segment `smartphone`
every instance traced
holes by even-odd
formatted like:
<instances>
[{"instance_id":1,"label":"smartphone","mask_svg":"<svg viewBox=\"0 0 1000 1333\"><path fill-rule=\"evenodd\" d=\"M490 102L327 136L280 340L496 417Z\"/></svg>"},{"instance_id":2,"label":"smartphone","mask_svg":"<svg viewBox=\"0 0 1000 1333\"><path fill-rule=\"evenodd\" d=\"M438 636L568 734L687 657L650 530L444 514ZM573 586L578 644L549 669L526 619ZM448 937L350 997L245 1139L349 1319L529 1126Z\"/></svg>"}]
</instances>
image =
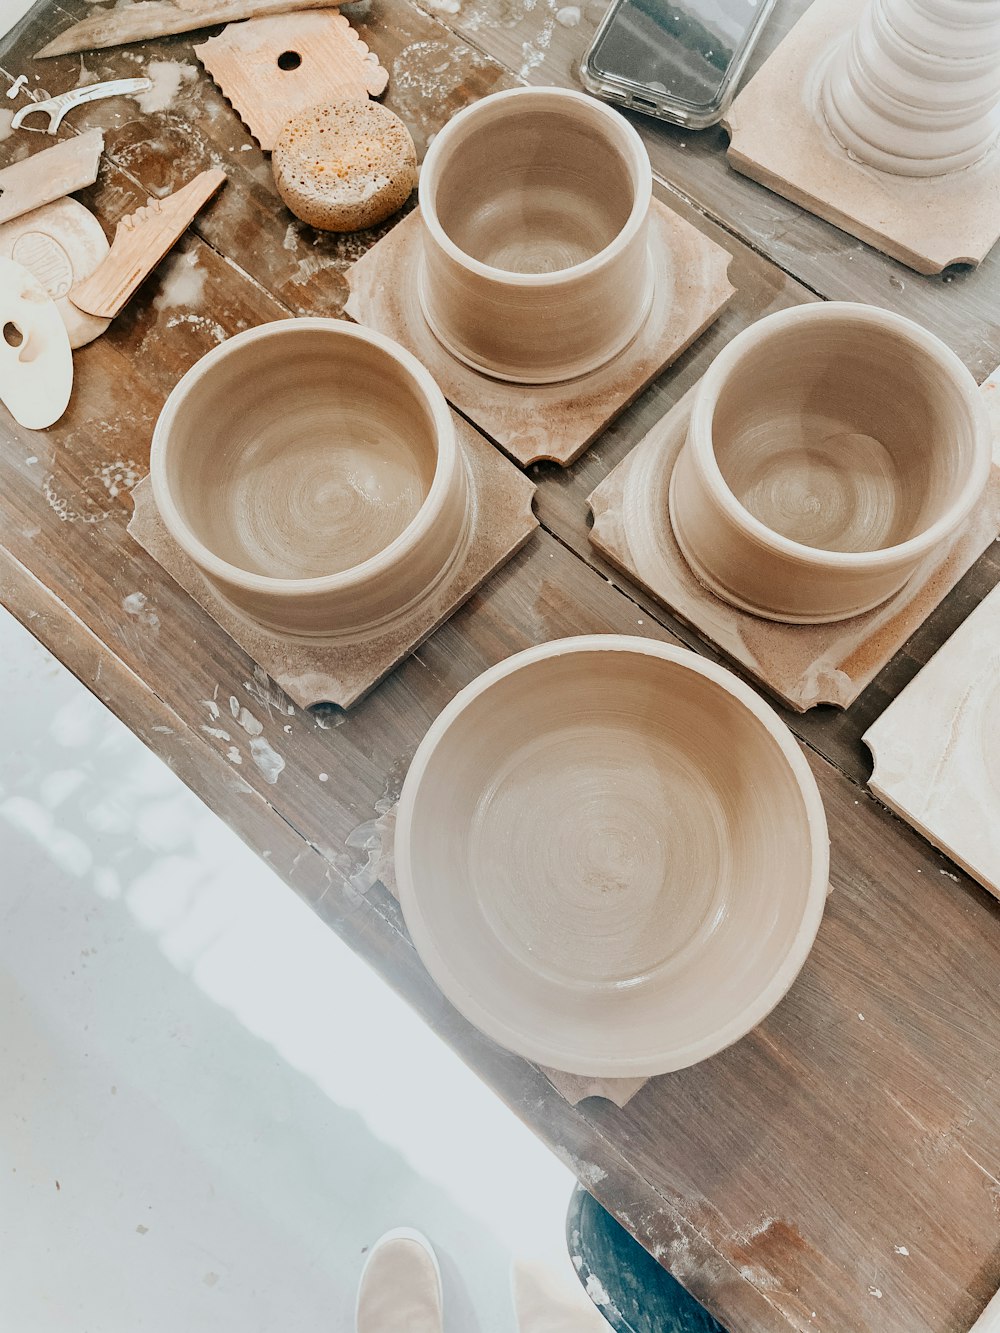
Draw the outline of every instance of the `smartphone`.
<instances>
[{"instance_id":1,"label":"smartphone","mask_svg":"<svg viewBox=\"0 0 1000 1333\"><path fill-rule=\"evenodd\" d=\"M696 130L717 123L730 104L749 56L775 0L614 0L580 66L583 83L591 92L604 99Z\"/></svg>"}]
</instances>

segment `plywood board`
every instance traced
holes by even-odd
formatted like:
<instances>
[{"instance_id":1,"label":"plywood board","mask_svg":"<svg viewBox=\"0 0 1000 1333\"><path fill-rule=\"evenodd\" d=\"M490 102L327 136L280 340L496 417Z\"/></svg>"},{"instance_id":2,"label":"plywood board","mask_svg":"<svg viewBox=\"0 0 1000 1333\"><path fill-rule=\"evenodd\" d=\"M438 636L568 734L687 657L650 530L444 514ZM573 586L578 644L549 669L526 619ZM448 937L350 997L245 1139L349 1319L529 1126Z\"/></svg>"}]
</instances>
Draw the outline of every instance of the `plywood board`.
<instances>
[{"instance_id":1,"label":"plywood board","mask_svg":"<svg viewBox=\"0 0 1000 1333\"><path fill-rule=\"evenodd\" d=\"M602 430L634 400L648 384L697 339L721 313L735 291L726 276L731 256L658 200L653 199L651 245L658 281L649 317L635 340L607 366L573 381L539 386L507 383L487 377L458 361L437 341L423 318L416 291L422 251L422 224L418 209L398 224L347 272L352 293L345 308L356 321L387 334L411 350L429 369L451 403L523 465L548 459L565 466L573 462Z\"/></svg>"},{"instance_id":2,"label":"plywood board","mask_svg":"<svg viewBox=\"0 0 1000 1333\"><path fill-rule=\"evenodd\" d=\"M194 47L194 51L264 150L271 150L289 117L325 103L364 98L384 92L389 76L344 16L334 12L316 11L253 19L228 26L220 35Z\"/></svg>"},{"instance_id":3,"label":"plywood board","mask_svg":"<svg viewBox=\"0 0 1000 1333\"><path fill-rule=\"evenodd\" d=\"M1000 149L970 168L938 177L920 178L891 175L854 160L834 138L817 107L819 81L832 44L850 30L868 0L816 0L735 101L723 123L732 135L727 160L737 170L923 274L935 274L951 264L980 264L1000 236Z\"/></svg>"}]
</instances>

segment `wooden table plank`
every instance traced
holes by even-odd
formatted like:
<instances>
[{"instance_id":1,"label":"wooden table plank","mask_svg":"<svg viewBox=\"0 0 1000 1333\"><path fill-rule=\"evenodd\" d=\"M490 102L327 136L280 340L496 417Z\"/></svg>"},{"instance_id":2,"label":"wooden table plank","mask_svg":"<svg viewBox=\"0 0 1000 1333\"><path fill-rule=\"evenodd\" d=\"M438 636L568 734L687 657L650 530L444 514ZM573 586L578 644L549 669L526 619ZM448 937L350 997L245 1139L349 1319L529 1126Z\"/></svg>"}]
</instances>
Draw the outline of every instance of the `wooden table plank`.
<instances>
[{"instance_id":1,"label":"wooden table plank","mask_svg":"<svg viewBox=\"0 0 1000 1333\"><path fill-rule=\"evenodd\" d=\"M130 484L146 471L151 423L170 386L199 354L236 329L295 310L338 312L343 293L342 266L371 236L346 243L289 234L262 159L226 105L208 88L149 118L125 104L97 104L78 124L106 123L112 159L86 198L108 224L142 199L141 185L166 190L219 156L233 176L218 204L103 338L77 355L77 389L67 418L43 435L0 424L0 597L432 1023L630 1229L736 1332L811 1328L947 1333L964 1330L1000 1282L997 1173L1000 1115L992 1095L1000 985L999 908L817 753L810 756L832 824L834 892L816 949L786 1002L749 1039L698 1068L651 1082L624 1111L596 1101L571 1109L537 1070L494 1046L451 1011L419 965L393 901L378 884L362 894L367 853L349 840L397 792L410 757L432 717L469 679L515 650L568 633L629 630L666 638L670 629L592 568L580 500L735 331L767 309L808 298L808 292L730 236L743 296L711 339L700 344L568 473L539 470L543 532L365 702L353 711L296 709L126 535ZM380 54L426 42L452 80L453 105L502 84L506 76L487 60L474 61L437 23L394 0L372 8L371 41ZM801 728L856 778L859 772L851 727L859 705L828 733L822 718ZM257 718L284 765L273 784L255 763L229 700ZM69 19L50 6L0 66L16 74L28 52ZM427 97L410 65L394 65L397 96ZM85 65L102 75L135 71L127 50ZM159 53L185 59L182 38ZM426 112L425 135L448 109ZM78 62L59 76L75 83Z\"/></svg>"}]
</instances>

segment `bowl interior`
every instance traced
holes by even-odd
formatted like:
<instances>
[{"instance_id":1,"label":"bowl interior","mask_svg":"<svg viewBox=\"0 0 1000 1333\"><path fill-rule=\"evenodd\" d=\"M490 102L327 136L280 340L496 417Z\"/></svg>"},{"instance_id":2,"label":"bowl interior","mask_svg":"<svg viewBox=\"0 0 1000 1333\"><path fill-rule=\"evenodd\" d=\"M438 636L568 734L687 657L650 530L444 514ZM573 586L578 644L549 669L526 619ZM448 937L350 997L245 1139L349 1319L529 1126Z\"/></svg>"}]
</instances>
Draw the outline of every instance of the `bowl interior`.
<instances>
[{"instance_id":1,"label":"bowl interior","mask_svg":"<svg viewBox=\"0 0 1000 1333\"><path fill-rule=\"evenodd\" d=\"M806 911L813 861L805 803L785 756L762 723L721 686L685 666L637 651L592 650L543 658L504 677L468 705L440 739L419 782L413 805L409 862L414 896L433 949L461 991L510 1033L545 1043L571 1066L595 1060L654 1059L671 1068L680 1049L710 1040L758 1000L791 948Z\"/></svg>"},{"instance_id":2,"label":"bowl interior","mask_svg":"<svg viewBox=\"0 0 1000 1333\"><path fill-rule=\"evenodd\" d=\"M729 374L715 405L712 428L714 454L728 487L744 507L771 530L807 546L830 551L865 552L881 550L917 536L943 515L958 498L976 458L976 423L968 401L952 373L902 331L854 319L795 324L768 331L748 345Z\"/></svg>"},{"instance_id":3,"label":"bowl interior","mask_svg":"<svg viewBox=\"0 0 1000 1333\"><path fill-rule=\"evenodd\" d=\"M443 231L466 255L502 271L536 274L559 271L588 260L603 251L624 228L634 205L636 186L622 140L603 117L574 102L571 112L553 103L517 98L494 107L483 103L481 113L458 125L440 161L434 204Z\"/></svg>"},{"instance_id":4,"label":"bowl interior","mask_svg":"<svg viewBox=\"0 0 1000 1333\"><path fill-rule=\"evenodd\" d=\"M351 569L386 548L413 520L431 488L437 461L437 438L432 412L415 380L385 349L336 330L279 326L266 336L236 345L194 380L179 402L170 429L166 476L174 501L191 531L213 554L244 571L275 578L302 579L332 575Z\"/></svg>"}]
</instances>

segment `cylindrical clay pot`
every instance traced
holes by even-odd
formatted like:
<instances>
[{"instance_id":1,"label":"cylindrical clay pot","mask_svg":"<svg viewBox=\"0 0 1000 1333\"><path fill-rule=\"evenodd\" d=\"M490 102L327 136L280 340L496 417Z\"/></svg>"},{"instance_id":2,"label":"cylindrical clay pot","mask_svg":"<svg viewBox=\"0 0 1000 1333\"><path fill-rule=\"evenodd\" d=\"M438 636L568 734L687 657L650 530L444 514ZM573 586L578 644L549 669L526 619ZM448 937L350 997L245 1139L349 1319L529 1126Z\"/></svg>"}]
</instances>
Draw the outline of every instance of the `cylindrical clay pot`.
<instances>
[{"instance_id":1,"label":"cylindrical clay pot","mask_svg":"<svg viewBox=\"0 0 1000 1333\"><path fill-rule=\"evenodd\" d=\"M156 424L151 451L151 481L158 510L171 535L221 596L262 625L286 634L363 639L388 628L445 579L464 549L469 529L469 482L447 404L430 375L411 354L381 334L335 320L305 317L263 325L236 336L211 351L186 373L169 397Z\"/></svg>"},{"instance_id":2,"label":"cylindrical clay pot","mask_svg":"<svg viewBox=\"0 0 1000 1333\"><path fill-rule=\"evenodd\" d=\"M647 220L651 198L651 167L639 135L618 112L578 92L522 88L491 95L462 111L439 133L423 161L419 200L424 226L424 254L419 286L422 311L437 339L459 360L493 377L523 383L551 383L583 375L605 364L633 340L648 315L653 295L653 271L647 245Z\"/></svg>"},{"instance_id":3,"label":"cylindrical clay pot","mask_svg":"<svg viewBox=\"0 0 1000 1333\"><path fill-rule=\"evenodd\" d=\"M820 90L822 111L835 137L856 159L889 173L913 176L936 176L974 164L996 145L1000 131L1000 0L870 0L857 25L834 54Z\"/></svg>"},{"instance_id":4,"label":"cylindrical clay pot","mask_svg":"<svg viewBox=\"0 0 1000 1333\"><path fill-rule=\"evenodd\" d=\"M815 303L773 314L739 334L713 363L696 390L687 438L672 473L669 498L670 520L680 549L699 580L724 600L765 618L796 623L836 621L869 610L896 593L929 554L944 550L984 491L991 467L991 432L984 402L968 369L940 340L904 317L853 303Z\"/></svg>"}]
</instances>

